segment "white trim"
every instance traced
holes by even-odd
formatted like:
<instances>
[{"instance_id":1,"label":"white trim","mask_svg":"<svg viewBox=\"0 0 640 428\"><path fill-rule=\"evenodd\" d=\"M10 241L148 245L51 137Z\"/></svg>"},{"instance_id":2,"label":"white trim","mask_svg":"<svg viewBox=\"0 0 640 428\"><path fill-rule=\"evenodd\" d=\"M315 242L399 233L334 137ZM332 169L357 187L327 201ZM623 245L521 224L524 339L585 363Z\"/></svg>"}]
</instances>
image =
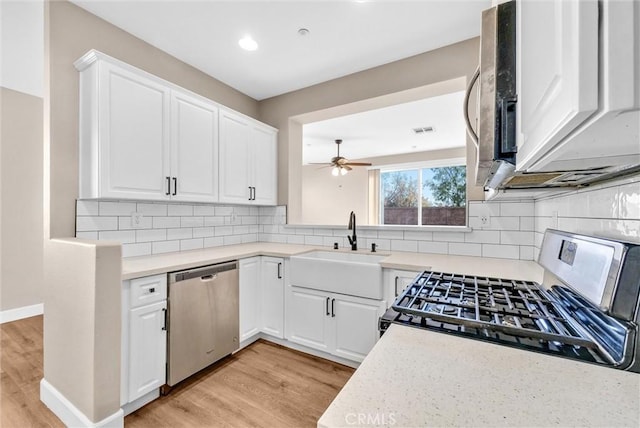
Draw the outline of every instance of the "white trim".
<instances>
[{"instance_id":1,"label":"white trim","mask_svg":"<svg viewBox=\"0 0 640 428\"><path fill-rule=\"evenodd\" d=\"M383 172L390 172L406 170L443 167L450 166L466 166L466 157L459 157L457 158L439 159L426 161L403 163L399 164L379 165L369 167L366 169L373 170L377 169Z\"/></svg>"},{"instance_id":2,"label":"white trim","mask_svg":"<svg viewBox=\"0 0 640 428\"><path fill-rule=\"evenodd\" d=\"M44 307L43 302L39 304L31 305L3 311L0 311L0 324L14 321L39 315L42 315L44 311Z\"/></svg>"},{"instance_id":3,"label":"white trim","mask_svg":"<svg viewBox=\"0 0 640 428\"><path fill-rule=\"evenodd\" d=\"M142 396L131 402L127 403L122 406L123 414L125 416L130 414L135 411L139 409L158 398L159 398L160 394L160 390L161 389L157 388Z\"/></svg>"},{"instance_id":4,"label":"white trim","mask_svg":"<svg viewBox=\"0 0 640 428\"><path fill-rule=\"evenodd\" d=\"M78 409L63 395L59 391L43 378L40 383L40 399L67 427L105 427L124 428L124 413L122 409L118 409L115 413L97 422L91 422L86 415Z\"/></svg>"}]
</instances>

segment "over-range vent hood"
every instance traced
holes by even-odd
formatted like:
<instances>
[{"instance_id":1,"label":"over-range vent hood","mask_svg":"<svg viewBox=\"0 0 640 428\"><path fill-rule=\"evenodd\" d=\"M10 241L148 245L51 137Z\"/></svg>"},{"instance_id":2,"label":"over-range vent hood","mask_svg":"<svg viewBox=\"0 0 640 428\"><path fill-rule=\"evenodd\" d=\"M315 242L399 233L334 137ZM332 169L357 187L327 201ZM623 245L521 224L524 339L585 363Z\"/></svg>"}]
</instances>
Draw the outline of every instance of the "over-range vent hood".
<instances>
[{"instance_id":1,"label":"over-range vent hood","mask_svg":"<svg viewBox=\"0 0 640 428\"><path fill-rule=\"evenodd\" d=\"M465 111L468 131L478 148L476 184L489 191L488 196L509 192L535 197L547 193L592 185L601 182L640 173L640 104L637 74L640 70L640 54L631 49L623 55L617 53L616 46L631 44L636 49L640 43L624 36L629 31L636 34L640 32L640 5L634 2L616 2L601 0L594 16L599 17L590 29L602 39L597 49L601 64L598 76L587 91L597 92L601 98L594 110L571 130L561 135L549 134L548 140L525 140L517 122L528 118L516 117L525 106L517 104L532 99L527 92L518 93L524 86L516 83L516 77L521 78L516 69L516 21L531 33L530 14L516 19L517 7L521 8L523 4L510 1L484 11L482 17L480 64L468 88L465 103ZM476 136L468 117L468 102L476 79L479 83L478 132ZM630 69L636 73L621 73L617 70ZM624 24L625 32L619 29ZM525 142L519 142L518 136Z\"/></svg>"}]
</instances>

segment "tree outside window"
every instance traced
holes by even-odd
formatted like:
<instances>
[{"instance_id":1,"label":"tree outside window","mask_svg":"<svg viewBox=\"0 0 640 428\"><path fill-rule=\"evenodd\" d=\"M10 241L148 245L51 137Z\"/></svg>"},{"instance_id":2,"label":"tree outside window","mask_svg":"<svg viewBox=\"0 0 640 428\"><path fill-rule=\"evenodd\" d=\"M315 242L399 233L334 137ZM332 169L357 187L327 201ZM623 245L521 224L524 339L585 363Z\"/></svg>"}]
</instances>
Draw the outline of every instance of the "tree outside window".
<instances>
[{"instance_id":1,"label":"tree outside window","mask_svg":"<svg viewBox=\"0 0 640 428\"><path fill-rule=\"evenodd\" d=\"M442 167L392 171L381 173L382 192L381 223L386 224L419 225L439 225L464 226L466 222L466 166L446 166Z\"/></svg>"}]
</instances>

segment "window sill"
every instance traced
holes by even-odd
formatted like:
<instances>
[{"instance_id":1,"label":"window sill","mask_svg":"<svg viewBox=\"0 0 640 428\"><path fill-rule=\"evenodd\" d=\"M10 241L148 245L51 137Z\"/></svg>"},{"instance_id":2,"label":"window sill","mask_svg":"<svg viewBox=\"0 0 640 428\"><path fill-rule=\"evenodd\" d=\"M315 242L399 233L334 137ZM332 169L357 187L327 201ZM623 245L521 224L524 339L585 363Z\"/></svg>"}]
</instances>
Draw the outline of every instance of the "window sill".
<instances>
[{"instance_id":1,"label":"window sill","mask_svg":"<svg viewBox=\"0 0 640 428\"><path fill-rule=\"evenodd\" d=\"M458 232L465 233L470 232L474 229L468 226L429 226L395 225L357 225L357 229L364 230L385 230L414 231L437 232ZM289 228L294 229L347 229L347 224L339 225L329 225L288 224L283 225L285 229Z\"/></svg>"}]
</instances>

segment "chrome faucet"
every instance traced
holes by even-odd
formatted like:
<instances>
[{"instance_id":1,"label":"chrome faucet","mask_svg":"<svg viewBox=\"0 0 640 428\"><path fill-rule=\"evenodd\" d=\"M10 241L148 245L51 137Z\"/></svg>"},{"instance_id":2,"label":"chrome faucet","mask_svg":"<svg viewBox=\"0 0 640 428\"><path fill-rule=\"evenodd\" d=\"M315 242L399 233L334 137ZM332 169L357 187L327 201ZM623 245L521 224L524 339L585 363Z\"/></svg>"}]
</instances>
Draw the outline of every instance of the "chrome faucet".
<instances>
[{"instance_id":1,"label":"chrome faucet","mask_svg":"<svg viewBox=\"0 0 640 428\"><path fill-rule=\"evenodd\" d=\"M350 214L349 224L348 225L348 229L353 231L352 236L348 236L349 242L353 251L357 250L356 224L356 216L353 210Z\"/></svg>"}]
</instances>

